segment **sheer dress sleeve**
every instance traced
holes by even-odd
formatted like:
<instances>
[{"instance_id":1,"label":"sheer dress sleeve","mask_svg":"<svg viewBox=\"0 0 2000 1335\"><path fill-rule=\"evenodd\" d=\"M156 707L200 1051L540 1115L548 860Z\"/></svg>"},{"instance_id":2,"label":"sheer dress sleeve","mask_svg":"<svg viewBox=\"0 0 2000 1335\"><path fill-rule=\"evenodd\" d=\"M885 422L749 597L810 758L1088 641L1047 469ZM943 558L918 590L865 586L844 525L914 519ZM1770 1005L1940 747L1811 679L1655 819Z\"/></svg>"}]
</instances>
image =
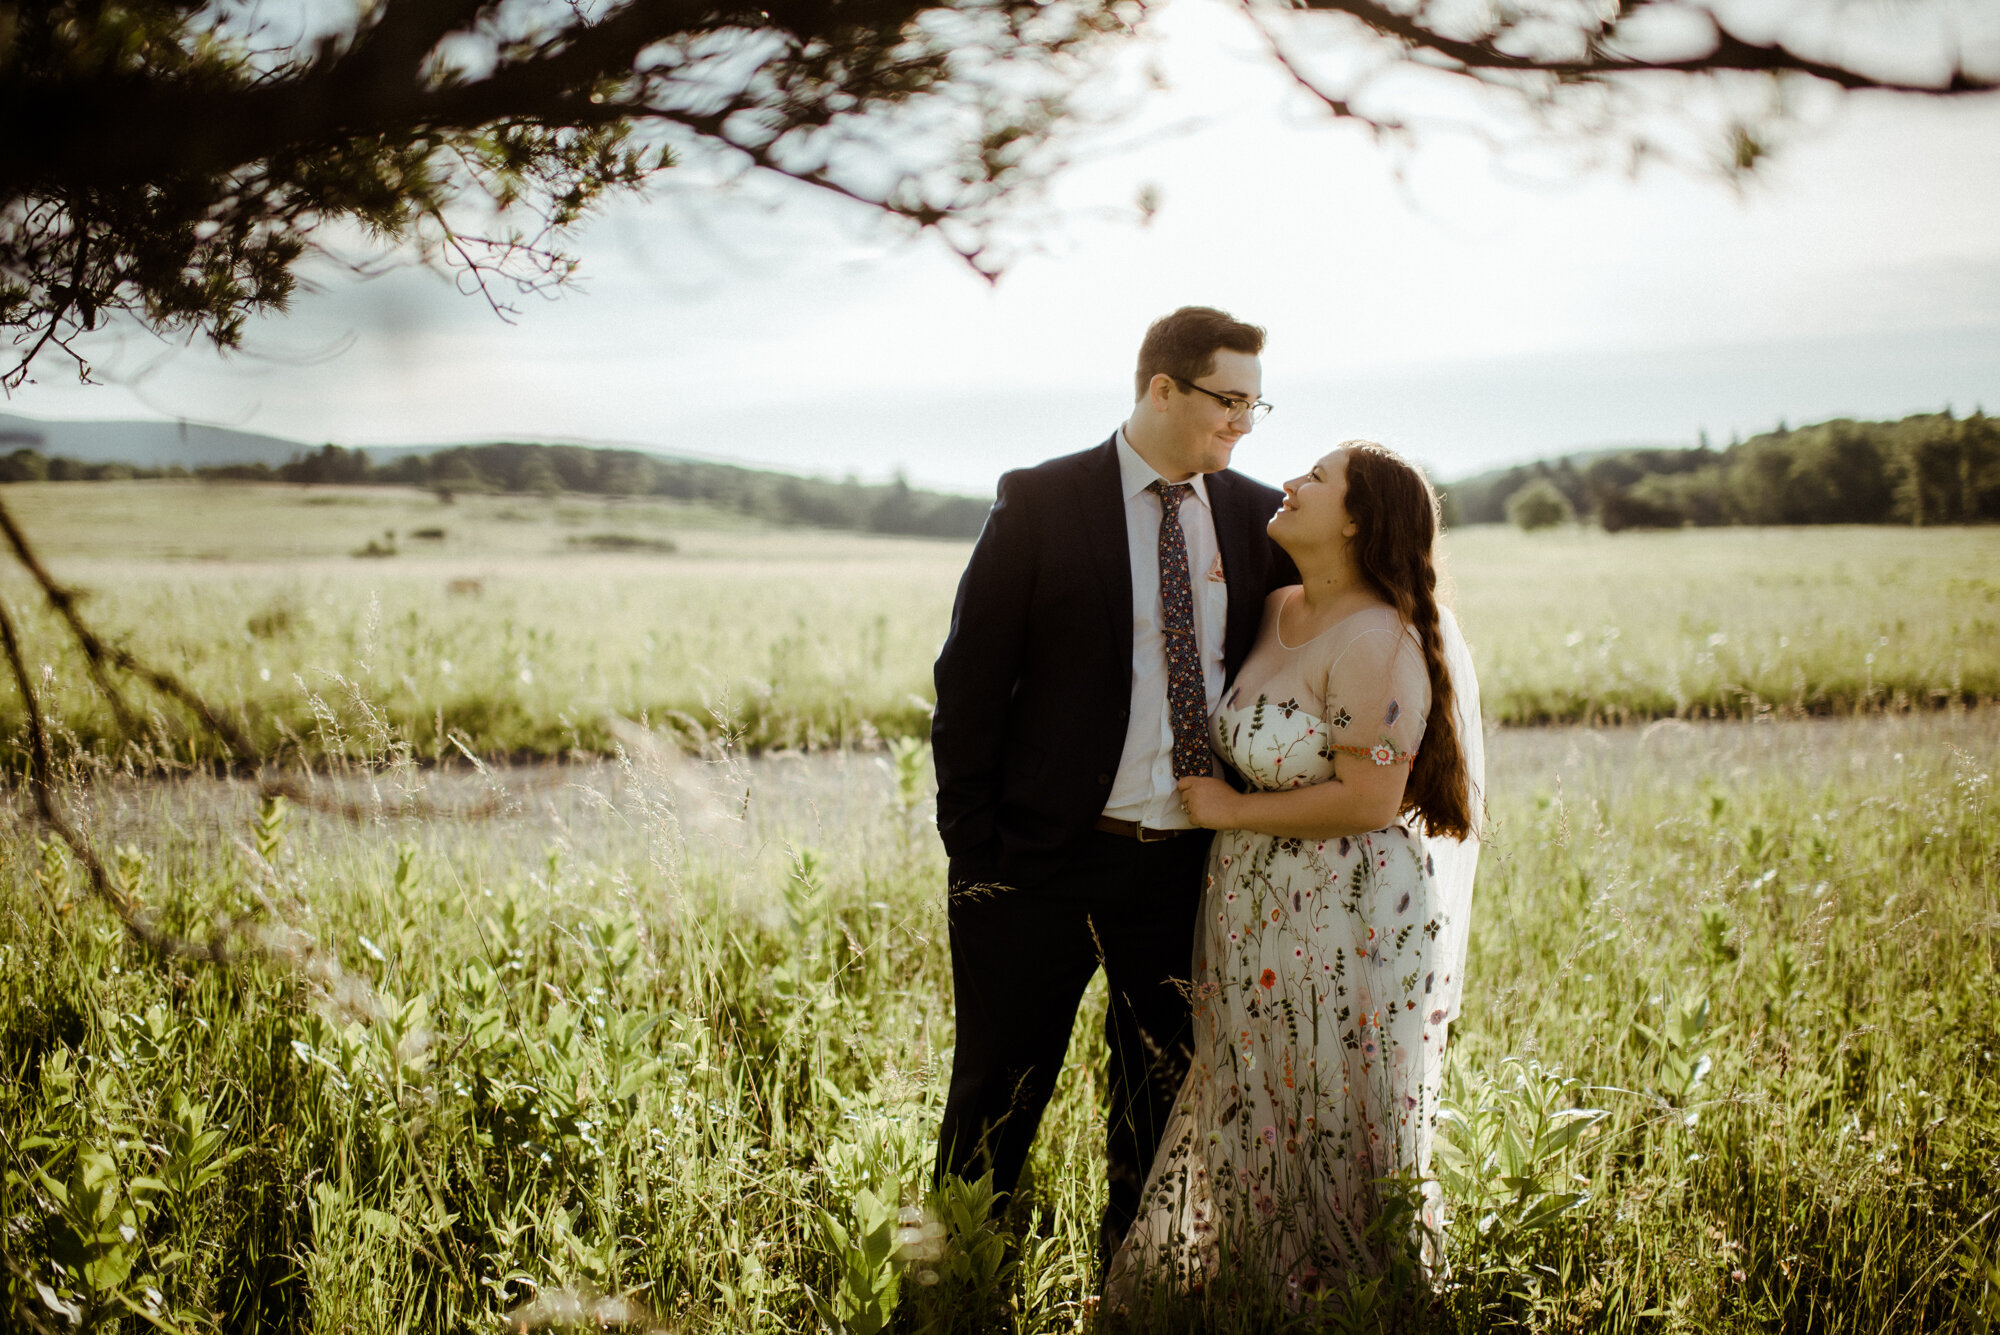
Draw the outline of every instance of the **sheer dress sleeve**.
<instances>
[{"instance_id":1,"label":"sheer dress sleeve","mask_svg":"<svg viewBox=\"0 0 2000 1335\"><path fill-rule=\"evenodd\" d=\"M1429 678L1417 636L1390 613L1384 623L1370 624L1334 648L1325 676L1324 705L1332 752L1363 758L1377 765L1407 764L1414 759L1422 739L1430 704Z\"/></svg>"}]
</instances>

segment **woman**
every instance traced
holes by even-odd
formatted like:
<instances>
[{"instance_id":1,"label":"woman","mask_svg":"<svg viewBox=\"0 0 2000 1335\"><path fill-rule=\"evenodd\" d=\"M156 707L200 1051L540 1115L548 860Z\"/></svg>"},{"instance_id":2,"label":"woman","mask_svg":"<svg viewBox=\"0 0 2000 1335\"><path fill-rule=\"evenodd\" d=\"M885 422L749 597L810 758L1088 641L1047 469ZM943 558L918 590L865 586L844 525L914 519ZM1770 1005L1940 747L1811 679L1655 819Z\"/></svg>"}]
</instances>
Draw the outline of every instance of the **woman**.
<instances>
[{"instance_id":1,"label":"woman","mask_svg":"<svg viewBox=\"0 0 2000 1335\"><path fill-rule=\"evenodd\" d=\"M1141 1213L1112 1268L1107 1298L1115 1310L1226 1278L1294 1306L1310 1294L1383 1272L1399 1250L1421 1267L1436 1264L1443 1209L1427 1173L1447 1027L1456 1010L1483 772L1476 685L1456 622L1436 601L1437 502L1421 473L1381 445L1349 441L1289 484L1268 532L1295 560L1303 582L1271 595L1256 644L1211 723L1215 749L1250 785L1240 793L1218 778L1181 779L1182 800L1194 824L1215 829L1194 963L1195 1060L1142 1196ZM1414 1202L1420 1230L1391 1201Z\"/></svg>"}]
</instances>

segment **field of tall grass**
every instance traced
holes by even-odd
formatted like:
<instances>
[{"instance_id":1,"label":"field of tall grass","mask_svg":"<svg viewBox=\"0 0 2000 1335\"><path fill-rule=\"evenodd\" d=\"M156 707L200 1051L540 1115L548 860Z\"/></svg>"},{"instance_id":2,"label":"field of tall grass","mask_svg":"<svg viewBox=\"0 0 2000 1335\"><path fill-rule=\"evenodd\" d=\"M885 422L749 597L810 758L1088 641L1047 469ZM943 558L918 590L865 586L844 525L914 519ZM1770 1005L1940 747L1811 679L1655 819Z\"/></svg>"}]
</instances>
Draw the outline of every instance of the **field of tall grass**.
<instances>
[{"instance_id":1,"label":"field of tall grass","mask_svg":"<svg viewBox=\"0 0 2000 1335\"><path fill-rule=\"evenodd\" d=\"M932 830L923 699L964 546L758 530L726 515L540 501L187 487L174 491L9 486L5 498L92 617L310 761L292 803L212 772L165 708L150 743L110 754L83 700L82 665L58 655L21 582L6 585L47 698L69 723L62 801L163 928L228 954L223 965L151 955L123 931L16 791L0 824L0 1327L36 1331L439 1331L608 1327L679 1332L1094 1331L1094 1224L1102 1199L1100 993L1086 1005L1021 1197L991 1224L979 1186L924 1190L952 1038L941 853ZM1420 1300L1363 1285L1292 1323L1302 1331L1991 1332L2000 1309L2000 711L1954 703L2000 695L2000 535L1981 530L1528 535L1479 528L1452 536L1451 560L1491 719L1655 720L1640 727L1495 728L1489 737L1492 834L1476 898L1465 1015L1454 1033L1440 1173L1453 1208L1447 1276ZM1274 1330L1250 1312L1217 1309L1203 1330ZM469 757L565 757L487 769ZM468 816L416 820L417 798Z\"/></svg>"},{"instance_id":2,"label":"field of tall grass","mask_svg":"<svg viewBox=\"0 0 2000 1335\"><path fill-rule=\"evenodd\" d=\"M84 610L102 627L238 713L263 744L307 756L334 754L387 727L426 757L608 754L617 718L675 727L692 741L725 713L756 747L809 747L924 734L935 657L967 545L764 528L727 513L651 502L464 496L448 506L421 492L146 482L12 485L4 498L58 575L90 592ZM1592 530L1527 534L1491 527L1450 534L1446 544L1462 620L1480 657L1487 714L1507 724L1844 713L2000 698L2000 529L1742 529L1608 535ZM60 651L25 582L0 577L80 745L105 748L111 717L90 703L82 663ZM185 722L165 707L152 720L152 749L189 759ZM12 733L21 719L12 696L0 702L0 731Z\"/></svg>"},{"instance_id":3,"label":"field of tall grass","mask_svg":"<svg viewBox=\"0 0 2000 1335\"><path fill-rule=\"evenodd\" d=\"M335 782L381 814L340 820L214 779L97 782L72 794L131 886L196 940L226 931L244 957L226 968L146 957L81 890L70 860L17 818L0 846L0 1125L5 1125L4 1284L17 1329L433 1331L603 1324L678 1331L1090 1330L1094 1221L1101 1204L1101 1041L1087 1005L1020 1204L992 1229L974 1191L926 1201L922 1189L950 1046L949 974L923 748L698 761L636 739L625 761L461 776L392 769ZM2000 1313L2000 824L1993 805L2000 724L1991 713L1494 734L1492 839L1476 903L1465 1017L1452 1039L1451 1278L1426 1311L1346 1309L1346 1329L1607 1331L1988 1330ZM486 821L416 823L395 816L401 786L431 787L449 806L497 790L504 813Z\"/></svg>"}]
</instances>

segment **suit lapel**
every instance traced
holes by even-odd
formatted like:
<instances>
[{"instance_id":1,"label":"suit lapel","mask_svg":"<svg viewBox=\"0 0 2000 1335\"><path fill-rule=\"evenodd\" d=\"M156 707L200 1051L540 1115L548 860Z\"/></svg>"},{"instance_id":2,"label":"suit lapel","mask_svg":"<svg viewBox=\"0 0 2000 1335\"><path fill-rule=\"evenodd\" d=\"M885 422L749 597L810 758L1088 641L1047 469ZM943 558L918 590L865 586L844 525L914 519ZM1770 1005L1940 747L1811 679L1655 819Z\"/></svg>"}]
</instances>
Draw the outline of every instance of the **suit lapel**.
<instances>
[{"instance_id":1,"label":"suit lapel","mask_svg":"<svg viewBox=\"0 0 2000 1335\"><path fill-rule=\"evenodd\" d=\"M1090 555L1089 564L1099 575L1095 582L1104 599L1105 626L1119 647L1120 663L1130 663L1133 618L1131 560L1126 529L1125 504L1114 436L1088 456L1087 479L1079 497L1079 517Z\"/></svg>"}]
</instances>

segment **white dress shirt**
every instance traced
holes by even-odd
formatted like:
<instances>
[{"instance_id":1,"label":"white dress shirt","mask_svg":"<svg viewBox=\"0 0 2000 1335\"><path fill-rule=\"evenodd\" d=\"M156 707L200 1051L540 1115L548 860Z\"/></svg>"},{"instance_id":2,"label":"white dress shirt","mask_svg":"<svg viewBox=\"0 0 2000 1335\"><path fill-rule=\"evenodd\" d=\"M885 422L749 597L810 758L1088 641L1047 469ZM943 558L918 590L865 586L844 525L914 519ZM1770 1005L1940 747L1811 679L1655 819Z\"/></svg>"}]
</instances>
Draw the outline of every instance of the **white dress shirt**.
<instances>
[{"instance_id":1,"label":"white dress shirt","mask_svg":"<svg viewBox=\"0 0 2000 1335\"><path fill-rule=\"evenodd\" d=\"M1132 448L1121 426L1116 435L1132 581L1132 645L1131 708L1126 741L1103 814L1157 828L1191 828L1178 799L1172 764L1173 738L1167 690L1168 682L1158 548L1163 509L1160 497L1147 489L1162 477ZM1182 500L1178 513L1188 556L1196 638L1205 689L1204 725L1219 703L1226 676L1223 649L1229 599L1212 512L1203 476L1190 478L1191 494Z\"/></svg>"}]
</instances>

